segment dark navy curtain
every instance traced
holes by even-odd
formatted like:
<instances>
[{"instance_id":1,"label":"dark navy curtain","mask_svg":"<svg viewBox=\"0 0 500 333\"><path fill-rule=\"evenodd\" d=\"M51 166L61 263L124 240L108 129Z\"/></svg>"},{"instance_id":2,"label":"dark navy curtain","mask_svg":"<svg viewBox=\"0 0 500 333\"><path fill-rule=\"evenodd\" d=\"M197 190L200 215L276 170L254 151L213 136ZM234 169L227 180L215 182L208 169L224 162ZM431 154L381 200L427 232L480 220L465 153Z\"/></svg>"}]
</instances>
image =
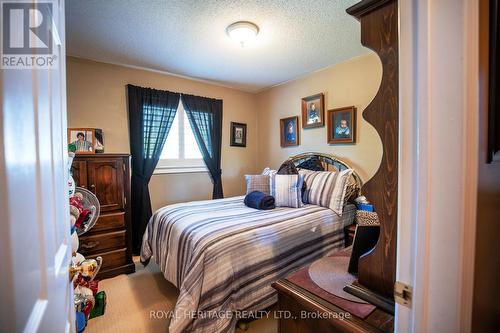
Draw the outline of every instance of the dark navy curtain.
<instances>
[{"instance_id":1,"label":"dark navy curtain","mask_svg":"<svg viewBox=\"0 0 500 333\"><path fill-rule=\"evenodd\" d=\"M171 92L139 87L127 84L130 145L132 160L131 194L132 236L134 253L139 253L143 235L152 214L148 184L157 164L169 131L171 127L179 104L180 94Z\"/></svg>"},{"instance_id":2,"label":"dark navy curtain","mask_svg":"<svg viewBox=\"0 0 500 333\"><path fill-rule=\"evenodd\" d=\"M210 174L213 185L213 199L223 198L223 190L221 178L222 171L221 168L221 154L222 132L222 100L182 94L181 99L199 148L202 154L205 163Z\"/></svg>"}]
</instances>

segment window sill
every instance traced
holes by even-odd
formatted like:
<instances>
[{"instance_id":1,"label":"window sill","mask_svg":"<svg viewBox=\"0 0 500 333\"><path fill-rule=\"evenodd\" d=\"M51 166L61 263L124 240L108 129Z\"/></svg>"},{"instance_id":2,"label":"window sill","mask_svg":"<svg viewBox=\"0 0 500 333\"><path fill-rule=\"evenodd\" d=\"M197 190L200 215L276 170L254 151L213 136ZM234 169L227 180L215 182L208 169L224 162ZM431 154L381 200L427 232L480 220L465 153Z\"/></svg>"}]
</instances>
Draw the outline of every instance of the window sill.
<instances>
[{"instance_id":1,"label":"window sill","mask_svg":"<svg viewBox=\"0 0 500 333\"><path fill-rule=\"evenodd\" d=\"M194 167L190 166L188 167L162 167L156 168L154 172L153 171L153 175L164 174L174 174L193 173L207 173L208 171L206 167L204 166L198 167Z\"/></svg>"}]
</instances>

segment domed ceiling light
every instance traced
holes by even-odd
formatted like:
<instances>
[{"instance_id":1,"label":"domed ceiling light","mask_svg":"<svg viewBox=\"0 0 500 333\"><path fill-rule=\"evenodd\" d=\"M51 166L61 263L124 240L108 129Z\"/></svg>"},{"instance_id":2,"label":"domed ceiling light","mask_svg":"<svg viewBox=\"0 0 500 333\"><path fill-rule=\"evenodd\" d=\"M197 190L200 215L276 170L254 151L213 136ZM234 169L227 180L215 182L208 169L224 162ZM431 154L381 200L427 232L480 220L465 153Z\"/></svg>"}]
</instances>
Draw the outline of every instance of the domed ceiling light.
<instances>
[{"instance_id":1,"label":"domed ceiling light","mask_svg":"<svg viewBox=\"0 0 500 333\"><path fill-rule=\"evenodd\" d=\"M256 38L259 31L259 27L255 24L251 22L245 21L238 21L231 24L226 28L226 32L229 37L240 44L242 48L249 42Z\"/></svg>"}]
</instances>

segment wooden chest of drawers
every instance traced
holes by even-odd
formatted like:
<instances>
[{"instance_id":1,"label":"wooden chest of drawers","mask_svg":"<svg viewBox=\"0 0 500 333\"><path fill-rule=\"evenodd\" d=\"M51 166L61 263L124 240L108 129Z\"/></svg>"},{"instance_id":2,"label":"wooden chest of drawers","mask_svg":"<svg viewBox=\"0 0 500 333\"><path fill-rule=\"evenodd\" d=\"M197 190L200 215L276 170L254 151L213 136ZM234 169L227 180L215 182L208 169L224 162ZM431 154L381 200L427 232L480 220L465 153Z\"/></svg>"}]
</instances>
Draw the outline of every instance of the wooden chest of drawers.
<instances>
[{"instance_id":1,"label":"wooden chest of drawers","mask_svg":"<svg viewBox=\"0 0 500 333\"><path fill-rule=\"evenodd\" d=\"M101 213L95 226L88 232L80 237L79 252L87 258L94 258L100 255L103 259L103 264L98 275L99 279L109 278L124 273L131 273L135 271L135 266L132 260L130 224L130 168L130 156L126 154L96 154L92 155L77 155L74 160L72 168L73 177L79 187L86 188L95 194L99 200L101 207Z\"/></svg>"}]
</instances>

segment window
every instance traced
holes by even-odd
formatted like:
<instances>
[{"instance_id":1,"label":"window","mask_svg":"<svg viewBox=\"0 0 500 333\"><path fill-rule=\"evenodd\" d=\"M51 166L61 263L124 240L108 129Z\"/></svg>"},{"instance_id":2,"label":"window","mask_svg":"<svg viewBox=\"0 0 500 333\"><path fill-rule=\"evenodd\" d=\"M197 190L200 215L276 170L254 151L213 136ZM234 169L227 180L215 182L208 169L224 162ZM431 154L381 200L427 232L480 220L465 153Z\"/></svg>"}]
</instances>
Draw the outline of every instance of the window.
<instances>
[{"instance_id":1,"label":"window","mask_svg":"<svg viewBox=\"0 0 500 333\"><path fill-rule=\"evenodd\" d=\"M178 109L171 128L168 135L156 169L154 173L169 173L192 172L206 172L207 170L203 161L201 153L198 146L190 124L181 102L180 101Z\"/></svg>"}]
</instances>

